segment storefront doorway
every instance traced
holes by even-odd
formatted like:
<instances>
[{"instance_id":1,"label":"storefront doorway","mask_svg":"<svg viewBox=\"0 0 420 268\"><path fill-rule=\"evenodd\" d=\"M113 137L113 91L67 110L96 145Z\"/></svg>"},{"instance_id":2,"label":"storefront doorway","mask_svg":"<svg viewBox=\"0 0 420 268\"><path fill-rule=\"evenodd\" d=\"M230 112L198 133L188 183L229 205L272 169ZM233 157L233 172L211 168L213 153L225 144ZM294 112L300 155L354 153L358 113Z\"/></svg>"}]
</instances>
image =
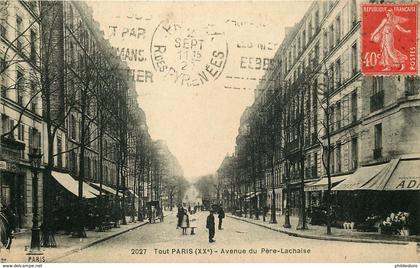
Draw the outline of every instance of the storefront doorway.
<instances>
[{"instance_id":1,"label":"storefront doorway","mask_svg":"<svg viewBox=\"0 0 420 268\"><path fill-rule=\"evenodd\" d=\"M2 175L0 187L1 193L1 201L3 205L8 206L13 212L16 215L15 220L15 228L23 228L25 211L24 206L25 202L24 187L24 179L23 175L12 173L7 172L3 172Z\"/></svg>"}]
</instances>

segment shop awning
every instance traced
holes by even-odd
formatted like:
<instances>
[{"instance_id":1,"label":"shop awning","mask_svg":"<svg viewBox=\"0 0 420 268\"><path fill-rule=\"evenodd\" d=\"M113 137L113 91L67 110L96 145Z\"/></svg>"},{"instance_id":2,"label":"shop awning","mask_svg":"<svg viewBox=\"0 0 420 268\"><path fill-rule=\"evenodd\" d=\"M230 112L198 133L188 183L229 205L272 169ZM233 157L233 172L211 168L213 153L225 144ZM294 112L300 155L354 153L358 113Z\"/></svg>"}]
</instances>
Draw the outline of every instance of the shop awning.
<instances>
[{"instance_id":1,"label":"shop awning","mask_svg":"<svg viewBox=\"0 0 420 268\"><path fill-rule=\"evenodd\" d=\"M386 191L409 190L420 190L420 159L406 159L402 160L398 159L391 160L387 167L380 172L377 176L367 183L360 188L360 190L382 190Z\"/></svg>"},{"instance_id":2,"label":"shop awning","mask_svg":"<svg viewBox=\"0 0 420 268\"><path fill-rule=\"evenodd\" d=\"M77 196L78 196L78 190L79 188L78 181L76 180L70 175L66 173L59 173L61 172L52 171L52 177L61 185L73 194ZM99 193L98 191L89 185L87 183L83 182L83 197L86 198L95 198Z\"/></svg>"},{"instance_id":3,"label":"shop awning","mask_svg":"<svg viewBox=\"0 0 420 268\"><path fill-rule=\"evenodd\" d=\"M328 177L324 177L318 181L305 184L304 191L320 191L327 190L328 188ZM347 179L351 174L350 175L332 176L331 179L331 187L333 187L339 183Z\"/></svg>"},{"instance_id":4,"label":"shop awning","mask_svg":"<svg viewBox=\"0 0 420 268\"><path fill-rule=\"evenodd\" d=\"M116 193L116 189L113 188L106 185L102 184L102 190L109 194L114 194ZM100 184L98 183L91 183L91 185L99 191L100 188Z\"/></svg>"},{"instance_id":5,"label":"shop awning","mask_svg":"<svg viewBox=\"0 0 420 268\"><path fill-rule=\"evenodd\" d=\"M386 167L387 167L388 163L384 163L386 164L381 164L377 165L361 167L357 169L355 173L347 176L349 177L332 189L334 191L349 191L358 190L368 182L374 178L376 176Z\"/></svg>"}]
</instances>

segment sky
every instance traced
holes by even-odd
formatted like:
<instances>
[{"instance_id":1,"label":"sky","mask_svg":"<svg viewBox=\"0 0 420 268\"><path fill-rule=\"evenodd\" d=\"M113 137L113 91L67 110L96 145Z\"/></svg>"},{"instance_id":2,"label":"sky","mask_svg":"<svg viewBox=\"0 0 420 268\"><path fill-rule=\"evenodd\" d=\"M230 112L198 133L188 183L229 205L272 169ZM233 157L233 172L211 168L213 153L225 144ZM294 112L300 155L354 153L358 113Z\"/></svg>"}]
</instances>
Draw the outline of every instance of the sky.
<instances>
[{"instance_id":1,"label":"sky","mask_svg":"<svg viewBox=\"0 0 420 268\"><path fill-rule=\"evenodd\" d=\"M94 18L99 24L109 42L133 71L139 103L146 114L149 131L153 139L163 139L182 166L185 177L190 179L203 175L215 173L226 155L234 152L240 117L245 108L253 103L254 91L264 73L273 63L271 59L284 37L284 29L293 25L300 20L311 3L304 1L255 2L131 2L93 1L87 4L92 7Z\"/></svg>"}]
</instances>

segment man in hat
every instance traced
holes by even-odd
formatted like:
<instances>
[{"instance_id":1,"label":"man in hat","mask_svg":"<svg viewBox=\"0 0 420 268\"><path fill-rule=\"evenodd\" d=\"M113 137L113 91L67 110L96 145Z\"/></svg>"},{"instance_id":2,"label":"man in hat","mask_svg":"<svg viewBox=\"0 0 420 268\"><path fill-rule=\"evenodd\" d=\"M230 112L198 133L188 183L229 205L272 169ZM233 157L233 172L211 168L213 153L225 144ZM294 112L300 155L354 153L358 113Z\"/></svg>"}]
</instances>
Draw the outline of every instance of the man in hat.
<instances>
[{"instance_id":1,"label":"man in hat","mask_svg":"<svg viewBox=\"0 0 420 268\"><path fill-rule=\"evenodd\" d=\"M219 211L218 216L219 220L218 229L221 230L222 230L222 222L225 217L225 213L222 206L221 205Z\"/></svg>"},{"instance_id":2,"label":"man in hat","mask_svg":"<svg viewBox=\"0 0 420 268\"><path fill-rule=\"evenodd\" d=\"M207 218L206 228L209 230L209 242L212 243L216 241L214 240L213 240L215 233L215 222L213 212L213 210L210 210L210 213Z\"/></svg>"}]
</instances>

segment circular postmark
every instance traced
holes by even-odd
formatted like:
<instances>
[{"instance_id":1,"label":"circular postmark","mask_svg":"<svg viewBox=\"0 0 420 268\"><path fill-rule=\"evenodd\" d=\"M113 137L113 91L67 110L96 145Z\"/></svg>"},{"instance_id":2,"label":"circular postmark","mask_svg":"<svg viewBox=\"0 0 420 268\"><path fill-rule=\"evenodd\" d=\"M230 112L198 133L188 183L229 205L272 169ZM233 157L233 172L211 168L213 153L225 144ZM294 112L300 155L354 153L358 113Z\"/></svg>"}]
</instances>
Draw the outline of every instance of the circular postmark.
<instances>
[{"instance_id":1,"label":"circular postmark","mask_svg":"<svg viewBox=\"0 0 420 268\"><path fill-rule=\"evenodd\" d=\"M166 78L179 85L189 87L195 87L218 79L222 73L225 66L228 55L228 47L224 32L215 31L210 25L202 28L194 27L188 27L166 20L160 23L155 30L151 39L150 52L152 64L156 72L160 73Z\"/></svg>"}]
</instances>

